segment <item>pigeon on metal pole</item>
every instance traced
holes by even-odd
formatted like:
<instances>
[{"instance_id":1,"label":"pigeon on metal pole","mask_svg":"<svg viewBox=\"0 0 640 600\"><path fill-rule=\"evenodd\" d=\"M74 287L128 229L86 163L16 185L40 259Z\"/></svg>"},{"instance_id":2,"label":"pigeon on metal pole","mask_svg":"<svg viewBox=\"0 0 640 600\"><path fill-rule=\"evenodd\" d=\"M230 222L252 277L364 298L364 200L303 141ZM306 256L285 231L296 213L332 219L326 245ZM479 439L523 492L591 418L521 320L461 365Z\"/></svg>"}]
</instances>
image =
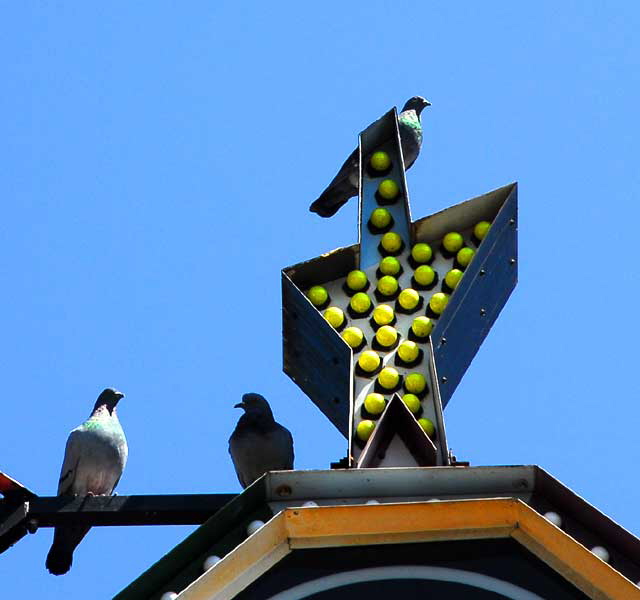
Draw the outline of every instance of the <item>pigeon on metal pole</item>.
<instances>
[{"instance_id":1,"label":"pigeon on metal pole","mask_svg":"<svg viewBox=\"0 0 640 600\"><path fill-rule=\"evenodd\" d=\"M58 488L58 496L86 496L111 495L121 476L127 460L128 450L126 439L116 413L116 404L125 395L112 388L107 388L99 396L88 420L71 432L68 438ZM46 567L53 575L62 575L71 569L74 550L89 530L89 526L82 524L58 525L54 532L53 543L46 559Z\"/></svg>"},{"instance_id":2,"label":"pigeon on metal pole","mask_svg":"<svg viewBox=\"0 0 640 600\"><path fill-rule=\"evenodd\" d=\"M241 403L235 405L235 408L242 408L245 412L240 418L235 429L229 439L229 451L240 483L244 489L265 473L274 470L293 470L294 456L292 433L284 427L275 421L270 406L264 397L256 393L248 393L243 395Z\"/></svg>"},{"instance_id":3,"label":"pigeon on metal pole","mask_svg":"<svg viewBox=\"0 0 640 600\"><path fill-rule=\"evenodd\" d=\"M323 217L331 217L352 197L358 194L358 179L359 175L358 154L357 148L347 159L337 174L326 189L311 205L309 210ZM415 161L420 151L422 140L422 128L420 117L422 110L432 104L420 96L415 96L407 101L398 117L400 135L405 169L409 169Z\"/></svg>"}]
</instances>

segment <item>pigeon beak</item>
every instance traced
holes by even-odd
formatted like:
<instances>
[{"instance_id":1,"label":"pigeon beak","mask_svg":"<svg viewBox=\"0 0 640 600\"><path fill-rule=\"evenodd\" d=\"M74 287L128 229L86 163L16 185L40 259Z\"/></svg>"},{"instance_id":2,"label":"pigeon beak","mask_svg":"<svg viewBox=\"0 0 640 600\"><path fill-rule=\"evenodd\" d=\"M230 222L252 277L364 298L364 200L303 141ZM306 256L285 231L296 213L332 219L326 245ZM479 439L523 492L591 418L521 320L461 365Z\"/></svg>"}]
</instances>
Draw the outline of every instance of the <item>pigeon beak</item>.
<instances>
[{"instance_id":1,"label":"pigeon beak","mask_svg":"<svg viewBox=\"0 0 640 600\"><path fill-rule=\"evenodd\" d=\"M234 408L240 408L244 409L245 407L244 403L240 402L242 403L239 403L235 405L234 404Z\"/></svg>"}]
</instances>

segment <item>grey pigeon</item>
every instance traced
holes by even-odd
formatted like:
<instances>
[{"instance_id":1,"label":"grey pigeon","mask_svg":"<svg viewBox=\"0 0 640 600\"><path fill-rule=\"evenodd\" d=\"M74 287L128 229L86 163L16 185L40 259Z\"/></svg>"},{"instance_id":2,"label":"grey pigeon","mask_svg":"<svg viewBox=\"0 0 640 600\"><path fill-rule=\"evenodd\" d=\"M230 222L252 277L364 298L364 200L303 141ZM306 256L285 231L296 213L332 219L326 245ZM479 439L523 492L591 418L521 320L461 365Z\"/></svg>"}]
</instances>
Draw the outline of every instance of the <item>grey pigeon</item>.
<instances>
[{"instance_id":1,"label":"grey pigeon","mask_svg":"<svg viewBox=\"0 0 640 600\"><path fill-rule=\"evenodd\" d=\"M293 470L294 455L292 434L287 429L275 421L270 406L264 397L256 393L248 393L243 395L241 403L235 405L235 408L242 408L245 412L240 418L229 440L229 451L240 483L244 489L266 472L274 470Z\"/></svg>"},{"instance_id":2,"label":"grey pigeon","mask_svg":"<svg viewBox=\"0 0 640 600\"><path fill-rule=\"evenodd\" d=\"M359 175L358 154L358 148L352 152L330 184L319 197L311 205L309 210L323 217L331 217L352 197L358 194L358 179ZM409 169L415 161L420 151L422 140L422 128L420 117L422 110L431 104L421 96L415 96L407 101L398 117L399 126L405 169Z\"/></svg>"},{"instance_id":3,"label":"grey pigeon","mask_svg":"<svg viewBox=\"0 0 640 600\"><path fill-rule=\"evenodd\" d=\"M124 395L115 389L107 388L100 395L88 420L70 432L67 442L58 487L58 496L86 496L111 495L121 476L127 460L128 450L126 439L116 413L116 405ZM73 552L91 527L83 524L72 524L55 527L53 543L46 559L46 566L51 574L60 575L68 572L72 564Z\"/></svg>"}]
</instances>

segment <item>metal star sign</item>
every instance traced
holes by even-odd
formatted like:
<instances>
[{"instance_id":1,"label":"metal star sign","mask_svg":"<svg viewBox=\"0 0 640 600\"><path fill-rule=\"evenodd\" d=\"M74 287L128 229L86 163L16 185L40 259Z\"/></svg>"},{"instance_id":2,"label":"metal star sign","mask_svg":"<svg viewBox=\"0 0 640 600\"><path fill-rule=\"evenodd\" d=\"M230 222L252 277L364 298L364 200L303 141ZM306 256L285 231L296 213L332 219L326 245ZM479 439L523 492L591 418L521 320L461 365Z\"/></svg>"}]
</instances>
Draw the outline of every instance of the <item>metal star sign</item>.
<instances>
[{"instance_id":1,"label":"metal star sign","mask_svg":"<svg viewBox=\"0 0 640 600\"><path fill-rule=\"evenodd\" d=\"M396 112L394 108L359 135L359 244L338 249L282 271L283 298L284 370L349 440L349 465L354 467L430 465L451 464L442 412L517 281L517 184L512 184L412 223Z\"/></svg>"}]
</instances>

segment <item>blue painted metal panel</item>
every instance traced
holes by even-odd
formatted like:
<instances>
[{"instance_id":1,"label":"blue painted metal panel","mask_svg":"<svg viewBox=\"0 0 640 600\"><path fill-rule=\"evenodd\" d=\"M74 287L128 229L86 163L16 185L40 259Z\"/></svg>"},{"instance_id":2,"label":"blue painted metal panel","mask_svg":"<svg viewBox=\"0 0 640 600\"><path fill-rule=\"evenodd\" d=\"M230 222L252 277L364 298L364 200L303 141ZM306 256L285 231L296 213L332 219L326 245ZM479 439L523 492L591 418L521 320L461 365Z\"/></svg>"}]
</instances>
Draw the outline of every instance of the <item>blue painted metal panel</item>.
<instances>
[{"instance_id":1,"label":"blue painted metal panel","mask_svg":"<svg viewBox=\"0 0 640 600\"><path fill-rule=\"evenodd\" d=\"M350 410L352 382L351 351L349 347L283 271L282 275L284 364L284 370L302 390L321 410L345 437L349 437Z\"/></svg>"},{"instance_id":2,"label":"blue painted metal panel","mask_svg":"<svg viewBox=\"0 0 640 600\"><path fill-rule=\"evenodd\" d=\"M440 390L443 407L447 405L456 388L515 286L517 281L517 186L514 185L494 220L492 226L456 290L445 313L436 326L432 334L436 364L440 380Z\"/></svg>"}]
</instances>

